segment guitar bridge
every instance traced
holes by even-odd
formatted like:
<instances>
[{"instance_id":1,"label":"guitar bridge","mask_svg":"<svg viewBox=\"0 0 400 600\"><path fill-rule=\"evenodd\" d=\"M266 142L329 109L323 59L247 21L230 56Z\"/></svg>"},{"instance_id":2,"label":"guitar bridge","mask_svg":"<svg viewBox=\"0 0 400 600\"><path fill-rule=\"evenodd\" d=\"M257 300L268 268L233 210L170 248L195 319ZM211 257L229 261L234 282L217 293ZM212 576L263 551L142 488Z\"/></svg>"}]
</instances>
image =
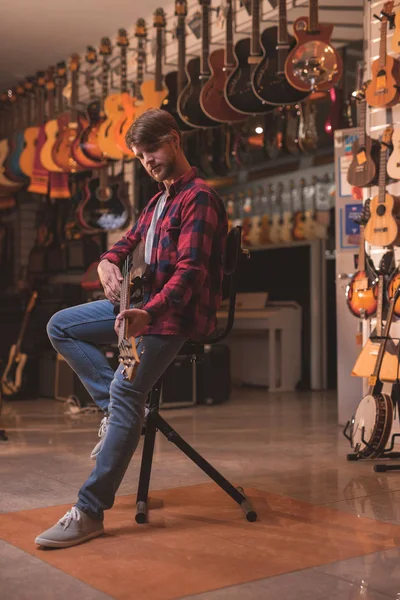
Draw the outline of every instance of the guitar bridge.
<instances>
[{"instance_id":1,"label":"guitar bridge","mask_svg":"<svg viewBox=\"0 0 400 600\"><path fill-rule=\"evenodd\" d=\"M374 232L377 233L384 233L388 231L388 228L387 227L384 227L380 228L374 228Z\"/></svg>"}]
</instances>

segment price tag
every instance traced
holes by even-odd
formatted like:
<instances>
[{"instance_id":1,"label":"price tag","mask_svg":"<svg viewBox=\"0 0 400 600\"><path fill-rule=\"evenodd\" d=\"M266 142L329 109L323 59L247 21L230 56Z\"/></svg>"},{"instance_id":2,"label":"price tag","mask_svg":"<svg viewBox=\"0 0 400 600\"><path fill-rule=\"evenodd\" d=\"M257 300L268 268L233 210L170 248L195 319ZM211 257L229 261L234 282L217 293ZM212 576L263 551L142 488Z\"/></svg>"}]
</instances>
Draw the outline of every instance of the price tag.
<instances>
[{"instance_id":1,"label":"price tag","mask_svg":"<svg viewBox=\"0 0 400 600\"><path fill-rule=\"evenodd\" d=\"M377 379L378 378L374 375L370 375L368 378L368 386L375 386Z\"/></svg>"},{"instance_id":2,"label":"price tag","mask_svg":"<svg viewBox=\"0 0 400 600\"><path fill-rule=\"evenodd\" d=\"M367 160L366 156L365 151L361 151L357 153L357 159L358 165L362 165L367 162Z\"/></svg>"},{"instance_id":3,"label":"price tag","mask_svg":"<svg viewBox=\"0 0 400 600\"><path fill-rule=\"evenodd\" d=\"M365 290L368 289L368 280L366 277L355 282L355 286L354 284L355 291Z\"/></svg>"}]
</instances>

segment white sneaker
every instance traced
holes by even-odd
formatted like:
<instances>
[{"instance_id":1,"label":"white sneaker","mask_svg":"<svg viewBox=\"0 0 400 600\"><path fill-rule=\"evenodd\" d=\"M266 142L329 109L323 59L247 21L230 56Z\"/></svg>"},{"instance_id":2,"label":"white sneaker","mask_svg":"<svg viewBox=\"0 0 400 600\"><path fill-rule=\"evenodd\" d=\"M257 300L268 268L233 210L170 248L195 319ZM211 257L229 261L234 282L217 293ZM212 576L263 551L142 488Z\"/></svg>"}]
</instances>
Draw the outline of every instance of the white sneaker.
<instances>
[{"instance_id":1,"label":"white sneaker","mask_svg":"<svg viewBox=\"0 0 400 600\"><path fill-rule=\"evenodd\" d=\"M102 420L99 427L98 436L100 437L100 441L96 445L92 451L90 457L92 460L96 460L97 456L101 450L108 428L109 416L105 416ZM145 425L147 417L149 413L149 409L146 405L145 410L145 418L144 425Z\"/></svg>"},{"instance_id":2,"label":"white sneaker","mask_svg":"<svg viewBox=\"0 0 400 600\"><path fill-rule=\"evenodd\" d=\"M104 527L102 521L93 519L74 506L52 527L35 538L35 543L41 546L57 548L65 548L76 545L104 534Z\"/></svg>"},{"instance_id":3,"label":"white sneaker","mask_svg":"<svg viewBox=\"0 0 400 600\"><path fill-rule=\"evenodd\" d=\"M104 439L106 435L108 427L109 416L105 416L102 420L99 427L98 436L100 440L96 445L92 451L90 457L92 460L96 460L97 456L100 451L103 444Z\"/></svg>"}]
</instances>

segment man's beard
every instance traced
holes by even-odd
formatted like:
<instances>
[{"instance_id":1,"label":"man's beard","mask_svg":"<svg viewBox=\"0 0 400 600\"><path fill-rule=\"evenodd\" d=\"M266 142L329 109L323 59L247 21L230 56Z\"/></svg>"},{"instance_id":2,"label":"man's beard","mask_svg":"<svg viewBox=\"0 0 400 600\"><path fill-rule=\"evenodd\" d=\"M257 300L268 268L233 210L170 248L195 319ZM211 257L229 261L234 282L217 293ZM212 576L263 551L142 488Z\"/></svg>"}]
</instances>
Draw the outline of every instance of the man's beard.
<instances>
[{"instance_id":1,"label":"man's beard","mask_svg":"<svg viewBox=\"0 0 400 600\"><path fill-rule=\"evenodd\" d=\"M156 181L163 181L171 177L175 169L175 160L171 158L167 163L160 164L158 169L155 174L151 169L149 175Z\"/></svg>"}]
</instances>

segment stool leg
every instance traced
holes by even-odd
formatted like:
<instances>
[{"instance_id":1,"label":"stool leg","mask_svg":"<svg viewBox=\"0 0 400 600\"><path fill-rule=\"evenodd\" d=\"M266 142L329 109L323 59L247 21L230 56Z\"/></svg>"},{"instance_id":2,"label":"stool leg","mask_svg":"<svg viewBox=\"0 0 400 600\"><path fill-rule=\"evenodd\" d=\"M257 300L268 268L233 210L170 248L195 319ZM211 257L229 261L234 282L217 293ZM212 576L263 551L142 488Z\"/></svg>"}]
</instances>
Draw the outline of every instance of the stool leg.
<instances>
[{"instance_id":1,"label":"stool leg","mask_svg":"<svg viewBox=\"0 0 400 600\"><path fill-rule=\"evenodd\" d=\"M138 488L135 519L138 524L142 524L147 521L148 507L147 508L148 499L148 495L153 457L156 432L157 432L156 421L156 417L158 410L161 387L159 382L152 390L150 404L150 411L147 420L141 466Z\"/></svg>"}]
</instances>

